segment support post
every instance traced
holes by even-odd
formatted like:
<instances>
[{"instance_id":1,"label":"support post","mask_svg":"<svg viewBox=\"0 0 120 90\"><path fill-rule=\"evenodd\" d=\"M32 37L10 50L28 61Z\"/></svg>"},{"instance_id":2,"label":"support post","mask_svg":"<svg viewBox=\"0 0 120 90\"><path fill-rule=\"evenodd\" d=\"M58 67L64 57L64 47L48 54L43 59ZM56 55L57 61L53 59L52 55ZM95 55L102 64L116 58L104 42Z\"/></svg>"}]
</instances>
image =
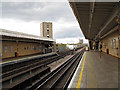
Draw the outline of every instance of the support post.
<instances>
[{"instance_id":1,"label":"support post","mask_svg":"<svg viewBox=\"0 0 120 90\"><path fill-rule=\"evenodd\" d=\"M95 40L95 52L97 52L97 40Z\"/></svg>"},{"instance_id":2,"label":"support post","mask_svg":"<svg viewBox=\"0 0 120 90\"><path fill-rule=\"evenodd\" d=\"M14 83L13 82L12 77L10 80L10 84Z\"/></svg>"},{"instance_id":3,"label":"support post","mask_svg":"<svg viewBox=\"0 0 120 90\"><path fill-rule=\"evenodd\" d=\"M118 16L118 19L117 17L116 21L118 24L118 56L120 56L120 16Z\"/></svg>"},{"instance_id":4,"label":"support post","mask_svg":"<svg viewBox=\"0 0 120 90\"><path fill-rule=\"evenodd\" d=\"M99 34L99 40L100 46L99 44L100 54L100 59L101 57L101 48L102 50L101 45L101 38Z\"/></svg>"},{"instance_id":5,"label":"support post","mask_svg":"<svg viewBox=\"0 0 120 90\"><path fill-rule=\"evenodd\" d=\"M120 39L120 16L118 20L118 24L119 36L119 41Z\"/></svg>"},{"instance_id":6,"label":"support post","mask_svg":"<svg viewBox=\"0 0 120 90\"><path fill-rule=\"evenodd\" d=\"M96 40L95 42L95 54L96 52Z\"/></svg>"},{"instance_id":7,"label":"support post","mask_svg":"<svg viewBox=\"0 0 120 90\"><path fill-rule=\"evenodd\" d=\"M120 56L120 52L119 54L120 50L120 17L119 15L118 22L118 32L119 30L118 39L118 45L119 43L118 52L118 56Z\"/></svg>"}]
</instances>

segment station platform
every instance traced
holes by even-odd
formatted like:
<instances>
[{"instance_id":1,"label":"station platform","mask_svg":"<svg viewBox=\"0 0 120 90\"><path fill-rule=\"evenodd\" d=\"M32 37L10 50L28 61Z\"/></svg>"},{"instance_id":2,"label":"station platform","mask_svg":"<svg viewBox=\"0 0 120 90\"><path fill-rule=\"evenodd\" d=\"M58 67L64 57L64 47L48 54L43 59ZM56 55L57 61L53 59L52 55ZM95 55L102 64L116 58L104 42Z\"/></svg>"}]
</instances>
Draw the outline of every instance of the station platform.
<instances>
[{"instance_id":1,"label":"station platform","mask_svg":"<svg viewBox=\"0 0 120 90\"><path fill-rule=\"evenodd\" d=\"M8 59L4 60L6 59L2 60L2 62L0 62L0 65L5 66L5 65L17 63L26 61L30 60L34 58L34 59L37 58L45 57L53 55L57 54L55 53L57 52L54 52L45 54L35 55L27 56L15 58L12 58Z\"/></svg>"},{"instance_id":2,"label":"station platform","mask_svg":"<svg viewBox=\"0 0 120 90\"><path fill-rule=\"evenodd\" d=\"M88 51L84 52L83 56L73 77L68 87L68 90L75 88L97 88L95 89L100 88L109 88L111 90L110 88L112 88L112 90L119 90L120 86L119 88L120 81L119 83L120 79L119 81L120 78L118 77L120 74L118 67L120 62L117 58L111 56L104 53L101 54L101 59L100 57L100 53L98 52L91 51Z\"/></svg>"}]
</instances>

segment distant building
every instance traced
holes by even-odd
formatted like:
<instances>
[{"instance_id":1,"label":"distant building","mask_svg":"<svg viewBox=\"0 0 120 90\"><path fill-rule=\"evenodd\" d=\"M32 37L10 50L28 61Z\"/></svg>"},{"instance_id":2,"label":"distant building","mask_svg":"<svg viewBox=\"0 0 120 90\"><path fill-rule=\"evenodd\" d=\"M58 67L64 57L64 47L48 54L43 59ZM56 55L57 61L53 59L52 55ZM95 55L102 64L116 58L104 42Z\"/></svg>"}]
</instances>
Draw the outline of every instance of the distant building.
<instances>
[{"instance_id":1,"label":"distant building","mask_svg":"<svg viewBox=\"0 0 120 90\"><path fill-rule=\"evenodd\" d=\"M57 50L61 52L62 51L68 51L69 49L66 44L58 43L60 44L56 44L56 46Z\"/></svg>"},{"instance_id":2,"label":"distant building","mask_svg":"<svg viewBox=\"0 0 120 90\"><path fill-rule=\"evenodd\" d=\"M71 49L77 48L77 44L72 44L74 45L70 44L72 45L68 44L67 46L70 50Z\"/></svg>"},{"instance_id":3,"label":"distant building","mask_svg":"<svg viewBox=\"0 0 120 90\"><path fill-rule=\"evenodd\" d=\"M79 43L82 44L83 44L83 39L79 39Z\"/></svg>"},{"instance_id":4,"label":"distant building","mask_svg":"<svg viewBox=\"0 0 120 90\"><path fill-rule=\"evenodd\" d=\"M40 25L40 36L44 37L53 38L52 27L52 23L50 22L42 22Z\"/></svg>"}]
</instances>

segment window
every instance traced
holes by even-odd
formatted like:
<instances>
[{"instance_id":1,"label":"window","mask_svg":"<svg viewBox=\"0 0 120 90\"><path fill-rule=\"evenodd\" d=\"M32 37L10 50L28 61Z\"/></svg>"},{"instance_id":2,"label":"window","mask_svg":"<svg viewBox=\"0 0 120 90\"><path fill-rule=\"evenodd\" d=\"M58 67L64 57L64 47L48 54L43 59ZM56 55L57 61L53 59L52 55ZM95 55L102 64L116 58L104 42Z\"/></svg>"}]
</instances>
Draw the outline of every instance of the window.
<instances>
[{"instance_id":1,"label":"window","mask_svg":"<svg viewBox=\"0 0 120 90\"><path fill-rule=\"evenodd\" d=\"M31 46L31 51L36 49L35 48L34 46Z\"/></svg>"},{"instance_id":2,"label":"window","mask_svg":"<svg viewBox=\"0 0 120 90\"><path fill-rule=\"evenodd\" d=\"M33 46L33 50L37 50L37 47L35 46Z\"/></svg>"},{"instance_id":3,"label":"window","mask_svg":"<svg viewBox=\"0 0 120 90\"><path fill-rule=\"evenodd\" d=\"M41 51L40 48L40 46L37 46L37 50L40 51Z\"/></svg>"},{"instance_id":4,"label":"window","mask_svg":"<svg viewBox=\"0 0 120 90\"><path fill-rule=\"evenodd\" d=\"M113 41L111 39L111 48L113 48Z\"/></svg>"},{"instance_id":5,"label":"window","mask_svg":"<svg viewBox=\"0 0 120 90\"><path fill-rule=\"evenodd\" d=\"M11 46L11 52L13 52L13 46Z\"/></svg>"},{"instance_id":6,"label":"window","mask_svg":"<svg viewBox=\"0 0 120 90\"><path fill-rule=\"evenodd\" d=\"M113 48L116 48L116 41L117 40L113 39Z\"/></svg>"},{"instance_id":7,"label":"window","mask_svg":"<svg viewBox=\"0 0 120 90\"><path fill-rule=\"evenodd\" d=\"M49 24L47 22L47 28L49 28Z\"/></svg>"},{"instance_id":8,"label":"window","mask_svg":"<svg viewBox=\"0 0 120 90\"><path fill-rule=\"evenodd\" d=\"M47 30L47 35L49 35L49 30Z\"/></svg>"},{"instance_id":9,"label":"window","mask_svg":"<svg viewBox=\"0 0 120 90\"><path fill-rule=\"evenodd\" d=\"M26 50L26 47L23 49Z\"/></svg>"},{"instance_id":10,"label":"window","mask_svg":"<svg viewBox=\"0 0 120 90\"><path fill-rule=\"evenodd\" d=\"M33 50L33 46L31 46L31 52Z\"/></svg>"},{"instance_id":11,"label":"window","mask_svg":"<svg viewBox=\"0 0 120 90\"><path fill-rule=\"evenodd\" d=\"M8 48L6 44L4 47L4 52L6 53L8 50Z\"/></svg>"},{"instance_id":12,"label":"window","mask_svg":"<svg viewBox=\"0 0 120 90\"><path fill-rule=\"evenodd\" d=\"M111 48L114 49L116 48L116 41L117 40L113 39L111 41Z\"/></svg>"}]
</instances>

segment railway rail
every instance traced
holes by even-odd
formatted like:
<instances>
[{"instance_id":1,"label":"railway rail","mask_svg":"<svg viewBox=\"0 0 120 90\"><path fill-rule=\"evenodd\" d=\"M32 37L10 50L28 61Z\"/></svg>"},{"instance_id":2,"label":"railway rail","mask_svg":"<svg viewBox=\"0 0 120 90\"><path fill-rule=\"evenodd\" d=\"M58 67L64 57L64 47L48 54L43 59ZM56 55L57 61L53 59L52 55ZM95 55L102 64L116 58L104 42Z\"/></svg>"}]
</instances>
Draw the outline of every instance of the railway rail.
<instances>
[{"instance_id":1,"label":"railway rail","mask_svg":"<svg viewBox=\"0 0 120 90\"><path fill-rule=\"evenodd\" d=\"M32 60L16 64L17 65L13 64L13 66L11 65L6 68L6 66L3 70L3 72L0 76L2 77L2 81L1 79L0 81L3 85L3 89L4 87L7 88L11 88L18 87L20 83L26 82L27 81L31 81L28 79L34 78L32 77L37 77L38 79L40 72L41 74L45 74L49 72L50 72L50 67L47 67L47 65L64 57L72 52L73 51L69 51L69 53L66 53L65 51L64 56L62 53L62 56L60 52L59 54L58 52L59 56L55 56L43 58L32 59ZM20 77L22 77L23 75L23 79L22 80L18 80L18 82L13 83L13 81L14 81ZM34 73L33 75L30 73Z\"/></svg>"},{"instance_id":2,"label":"railway rail","mask_svg":"<svg viewBox=\"0 0 120 90\"><path fill-rule=\"evenodd\" d=\"M37 81L37 82L33 84L29 87L27 89L31 90L50 89L50 90L57 89L66 89L69 84L70 81L80 61L83 53L84 52L84 48L81 52L79 52L76 54L62 65L52 72L51 72L47 75L41 79Z\"/></svg>"}]
</instances>

